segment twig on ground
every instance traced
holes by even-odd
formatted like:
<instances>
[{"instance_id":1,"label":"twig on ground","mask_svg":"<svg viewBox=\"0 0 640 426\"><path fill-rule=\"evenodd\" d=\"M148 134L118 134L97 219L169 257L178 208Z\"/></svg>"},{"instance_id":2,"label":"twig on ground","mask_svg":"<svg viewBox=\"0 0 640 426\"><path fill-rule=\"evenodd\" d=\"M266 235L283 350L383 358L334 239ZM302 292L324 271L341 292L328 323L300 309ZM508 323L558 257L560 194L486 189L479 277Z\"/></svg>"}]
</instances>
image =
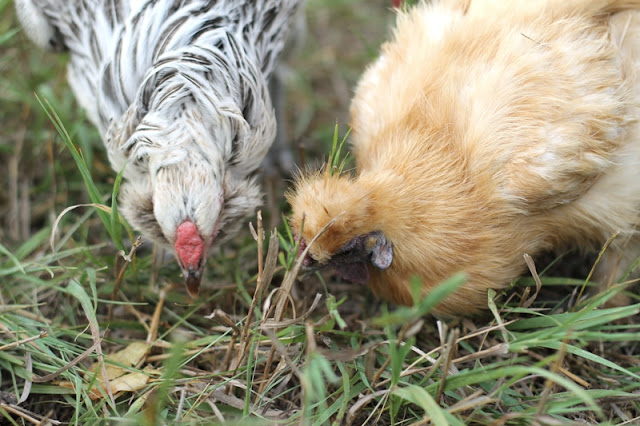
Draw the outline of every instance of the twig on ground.
<instances>
[{"instance_id":1,"label":"twig on ground","mask_svg":"<svg viewBox=\"0 0 640 426\"><path fill-rule=\"evenodd\" d=\"M35 376L30 379L35 383L43 383L48 382L53 380L62 373L67 370L76 365L83 360L89 356L94 351L98 348L100 341L94 342L94 344L80 355L63 367L56 371L47 375L41 377Z\"/></svg>"},{"instance_id":2,"label":"twig on ground","mask_svg":"<svg viewBox=\"0 0 640 426\"><path fill-rule=\"evenodd\" d=\"M36 340L47 336L49 332L45 331L41 331L39 335L27 338L14 342L0 346L0 351L1 351L13 348L22 345L26 343L32 342Z\"/></svg>"},{"instance_id":3,"label":"twig on ground","mask_svg":"<svg viewBox=\"0 0 640 426\"><path fill-rule=\"evenodd\" d=\"M124 274L128 266L132 261L136 251L141 244L142 246L142 239L139 235L133 243L128 255L127 255L122 251L118 252L116 259L116 264L119 257L124 258L124 263L119 270L116 279L111 297L111 301L116 301L122 281L124 277ZM107 322L110 323L113 318L113 304L109 304L108 309Z\"/></svg>"},{"instance_id":4,"label":"twig on ground","mask_svg":"<svg viewBox=\"0 0 640 426\"><path fill-rule=\"evenodd\" d=\"M446 383L446 379L453 359L456 353L458 334L459 336L459 329L454 329L450 332L446 347L445 363L442 367L442 376L440 380L440 384L437 391L435 399L436 403L440 404L442 395L444 391Z\"/></svg>"}]
</instances>

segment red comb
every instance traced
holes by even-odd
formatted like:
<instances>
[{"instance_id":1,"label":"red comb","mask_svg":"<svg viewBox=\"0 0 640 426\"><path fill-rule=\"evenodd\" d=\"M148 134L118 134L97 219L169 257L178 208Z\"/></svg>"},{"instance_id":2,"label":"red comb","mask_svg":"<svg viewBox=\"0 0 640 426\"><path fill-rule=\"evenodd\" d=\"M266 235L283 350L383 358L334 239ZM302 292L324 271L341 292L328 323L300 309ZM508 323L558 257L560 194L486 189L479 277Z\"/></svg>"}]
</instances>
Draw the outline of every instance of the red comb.
<instances>
[{"instance_id":1,"label":"red comb","mask_svg":"<svg viewBox=\"0 0 640 426\"><path fill-rule=\"evenodd\" d=\"M392 0L392 3L393 7L398 8L400 8L402 6L403 0Z\"/></svg>"},{"instance_id":2,"label":"red comb","mask_svg":"<svg viewBox=\"0 0 640 426\"><path fill-rule=\"evenodd\" d=\"M198 232L196 225L190 221L186 221L177 227L177 236L175 246L174 246L177 254L185 268L192 268L197 269L204 250L204 243Z\"/></svg>"}]
</instances>

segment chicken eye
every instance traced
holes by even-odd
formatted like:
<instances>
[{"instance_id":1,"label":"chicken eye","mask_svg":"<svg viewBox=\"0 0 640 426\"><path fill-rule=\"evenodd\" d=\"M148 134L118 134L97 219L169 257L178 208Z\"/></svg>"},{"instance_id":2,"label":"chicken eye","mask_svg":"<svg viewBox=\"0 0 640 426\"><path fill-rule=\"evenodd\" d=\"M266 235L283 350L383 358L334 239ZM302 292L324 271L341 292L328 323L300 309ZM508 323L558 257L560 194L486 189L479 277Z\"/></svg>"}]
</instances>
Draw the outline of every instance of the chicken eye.
<instances>
[{"instance_id":1,"label":"chicken eye","mask_svg":"<svg viewBox=\"0 0 640 426\"><path fill-rule=\"evenodd\" d=\"M148 156L146 155L139 155L135 158L134 162L137 167L146 167L148 163Z\"/></svg>"}]
</instances>

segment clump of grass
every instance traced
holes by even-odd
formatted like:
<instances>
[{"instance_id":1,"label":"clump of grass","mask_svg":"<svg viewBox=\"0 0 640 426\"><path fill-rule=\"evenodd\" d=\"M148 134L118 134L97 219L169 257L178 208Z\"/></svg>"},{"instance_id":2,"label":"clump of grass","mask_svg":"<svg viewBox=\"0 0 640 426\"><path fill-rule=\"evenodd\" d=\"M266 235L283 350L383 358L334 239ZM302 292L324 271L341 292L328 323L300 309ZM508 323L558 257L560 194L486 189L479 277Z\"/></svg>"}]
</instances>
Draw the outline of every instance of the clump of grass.
<instances>
[{"instance_id":1,"label":"clump of grass","mask_svg":"<svg viewBox=\"0 0 640 426\"><path fill-rule=\"evenodd\" d=\"M349 154L348 152L342 155L343 149L351 130L347 131L339 143L339 125L336 123L333 136L331 148L325 172L327 176L340 175L343 171L349 160Z\"/></svg>"},{"instance_id":2,"label":"clump of grass","mask_svg":"<svg viewBox=\"0 0 640 426\"><path fill-rule=\"evenodd\" d=\"M328 424L565 424L572 421L606 424L636 424L640 415L640 355L637 350L639 306L603 307L605 302L624 289L622 285L586 299L575 298L586 281L576 276L568 278L534 272L506 295L489 295L490 312L485 317L443 322L429 316L430 308L465 281L463 276L452 277L425 298L416 297L413 307L390 307L375 301L367 289L340 282L327 273L296 281L300 268L297 244L285 224L276 232L264 228L258 214L252 234L249 229L211 259L203 287L208 290L198 300L190 301L181 287L179 271L172 264L163 266L153 285L152 253L142 245L136 253L137 261L125 267L114 261L125 246L115 203L119 180L107 169L103 153L89 142L97 136L74 107L60 77L54 91L41 83L61 73L60 63L18 90L23 74L0 59L0 63L16 86L10 91L1 85L7 104L8 140L15 140L23 128L33 147L46 147L51 154L34 166L16 168L16 188L26 176L35 184L28 191L34 206L24 238L11 239L5 223L0 242L0 416L6 424L99 424L237 423ZM314 138L331 141L329 174L344 171L343 140L325 117L324 124L314 123ZM0 17L0 39L9 53L28 62L13 21ZM145 377L119 393L102 385L107 367ZM109 356L134 344L143 344L146 350L131 366ZM58 212L80 203L104 206L73 209L56 226L58 237L50 248L49 240ZM2 145L1 154L21 165L13 146ZM41 108L32 93L33 89L52 103ZM21 99L30 104L27 114L14 106ZM1 208L22 202L0 197ZM325 5L344 12L344 3L333 1Z\"/></svg>"}]
</instances>

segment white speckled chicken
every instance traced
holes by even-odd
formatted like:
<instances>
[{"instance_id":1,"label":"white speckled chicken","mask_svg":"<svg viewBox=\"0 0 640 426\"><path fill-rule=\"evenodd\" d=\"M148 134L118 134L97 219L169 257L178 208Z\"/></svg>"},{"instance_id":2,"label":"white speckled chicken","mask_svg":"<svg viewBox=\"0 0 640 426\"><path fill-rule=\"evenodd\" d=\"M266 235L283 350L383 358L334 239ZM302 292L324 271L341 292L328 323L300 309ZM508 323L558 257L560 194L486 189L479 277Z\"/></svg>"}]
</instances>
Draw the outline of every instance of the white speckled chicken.
<instances>
[{"instance_id":1,"label":"white speckled chicken","mask_svg":"<svg viewBox=\"0 0 640 426\"><path fill-rule=\"evenodd\" d=\"M282 49L294 14L301 0L230 0L192 1L170 0L15 0L18 15L28 35L39 46L69 51L68 78L79 102L87 111L89 118L100 128L114 171L119 171L126 165L120 203L125 217L133 226L155 242L172 246L184 274L189 292L196 296L210 246L235 233L241 222L260 203L261 195L254 174L272 143L276 132L276 125L267 84L277 58Z\"/></svg>"},{"instance_id":2,"label":"white speckled chicken","mask_svg":"<svg viewBox=\"0 0 640 426\"><path fill-rule=\"evenodd\" d=\"M364 72L352 103L352 139L357 168L355 176L312 173L302 177L288 197L292 207L291 226L298 230L305 217L301 240L306 245L332 218L336 221L309 248L308 264L334 266L342 277L369 284L377 296L399 304L411 304L409 281L413 275L422 279L424 294L455 272L466 271L469 279L463 287L436 308L436 315L469 315L487 306L487 289L502 289L525 270L523 255L564 247L598 249L614 232L619 231L597 276L603 282L617 277L640 252L638 232L640 199L640 1L590 0L437 0L400 12L393 40L383 46L379 58Z\"/></svg>"}]
</instances>

